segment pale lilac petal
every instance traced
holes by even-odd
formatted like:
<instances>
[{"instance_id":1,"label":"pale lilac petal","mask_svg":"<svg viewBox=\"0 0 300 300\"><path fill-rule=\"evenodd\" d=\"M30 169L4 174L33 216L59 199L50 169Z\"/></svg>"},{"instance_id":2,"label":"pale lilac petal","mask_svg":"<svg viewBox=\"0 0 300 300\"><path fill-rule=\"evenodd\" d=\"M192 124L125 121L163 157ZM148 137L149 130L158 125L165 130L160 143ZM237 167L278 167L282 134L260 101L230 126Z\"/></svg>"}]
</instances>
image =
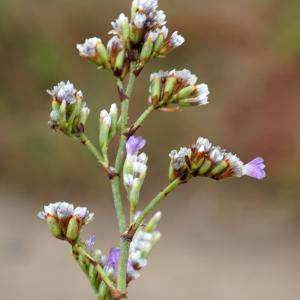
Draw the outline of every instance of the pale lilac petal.
<instances>
[{"instance_id":1,"label":"pale lilac petal","mask_svg":"<svg viewBox=\"0 0 300 300\"><path fill-rule=\"evenodd\" d=\"M88 251L90 252L92 251L95 244L96 239L95 235L92 235L89 239L85 241L86 246Z\"/></svg>"},{"instance_id":2,"label":"pale lilac petal","mask_svg":"<svg viewBox=\"0 0 300 300\"><path fill-rule=\"evenodd\" d=\"M264 159L260 157L258 157L248 163L243 167L243 174L254 178L260 180L261 180L266 177L266 173L264 169L265 169Z\"/></svg>"},{"instance_id":3,"label":"pale lilac petal","mask_svg":"<svg viewBox=\"0 0 300 300\"><path fill-rule=\"evenodd\" d=\"M138 137L132 136L128 139L126 146L126 148L127 154L132 155L137 155L141 149L145 146L146 142L142 137Z\"/></svg>"}]
</instances>

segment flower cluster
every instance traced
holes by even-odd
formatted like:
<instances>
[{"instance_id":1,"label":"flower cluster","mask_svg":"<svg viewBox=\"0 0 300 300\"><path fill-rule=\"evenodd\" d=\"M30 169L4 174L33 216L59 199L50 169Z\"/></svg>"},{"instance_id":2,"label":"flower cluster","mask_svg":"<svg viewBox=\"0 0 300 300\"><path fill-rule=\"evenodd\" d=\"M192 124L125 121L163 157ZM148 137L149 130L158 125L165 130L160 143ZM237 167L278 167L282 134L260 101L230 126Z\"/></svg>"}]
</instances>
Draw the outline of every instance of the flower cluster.
<instances>
[{"instance_id":1,"label":"flower cluster","mask_svg":"<svg viewBox=\"0 0 300 300\"><path fill-rule=\"evenodd\" d=\"M83 225L89 224L94 218L94 213L90 213L86 207L80 207L74 208L74 205L66 202L59 202L55 203L52 203L44 207L44 211L38 212L38 217L46 221L48 225L49 229L53 236L59 239L66 239L70 241L75 241L78 237L81 229Z\"/></svg>"},{"instance_id":2,"label":"flower cluster","mask_svg":"<svg viewBox=\"0 0 300 300\"><path fill-rule=\"evenodd\" d=\"M147 261L150 253L153 248L160 239L162 234L156 230L157 225L161 218L161 212L157 212L144 227L139 229L136 233L130 246L129 253L129 258L127 266L127 283L140 277L140 270L147 265ZM102 261L103 261L106 272L113 275L113 280L116 280L117 273L120 254L120 249L116 247L111 249L107 257L102 257Z\"/></svg>"},{"instance_id":3,"label":"flower cluster","mask_svg":"<svg viewBox=\"0 0 300 300\"><path fill-rule=\"evenodd\" d=\"M222 149L219 146L215 147L207 138L200 137L195 144L190 148L182 148L178 151L174 149L169 155L171 159L169 175L169 179L172 181L176 178L188 179L189 177L196 176L204 176L219 180L220 179L231 177L236 177L249 176L261 180L266 176L265 170L264 160L259 157L246 164L245 164L235 155Z\"/></svg>"},{"instance_id":4,"label":"flower cluster","mask_svg":"<svg viewBox=\"0 0 300 300\"><path fill-rule=\"evenodd\" d=\"M123 180L125 188L126 188L131 209L131 212L134 213L137 206L141 189L146 175L147 169L147 164L148 158L146 154L144 153L139 154L139 152L144 146L146 142L143 138L139 137L131 136L128 140L126 144L126 153L127 151L126 159L124 164L123 173Z\"/></svg>"},{"instance_id":5,"label":"flower cluster","mask_svg":"<svg viewBox=\"0 0 300 300\"><path fill-rule=\"evenodd\" d=\"M208 103L208 98L209 92L208 87L205 83L200 84L196 84L198 79L196 75L192 74L189 70L185 69L180 71L173 70L169 72L165 72L161 71L160 72L151 74L150 79L149 99L149 103L157 107L165 107L169 105L175 105L183 107L190 106L195 106L204 105Z\"/></svg>"},{"instance_id":6,"label":"flower cluster","mask_svg":"<svg viewBox=\"0 0 300 300\"><path fill-rule=\"evenodd\" d=\"M133 266L134 270L139 270L147 265L147 260L150 252L156 243L160 240L161 236L160 232L155 230L157 226L157 224L161 218L161 212L157 212L148 223L144 228L140 228L135 235L132 242L130 246L129 260Z\"/></svg>"},{"instance_id":7,"label":"flower cluster","mask_svg":"<svg viewBox=\"0 0 300 300\"><path fill-rule=\"evenodd\" d=\"M60 130L64 133L69 136L76 136L84 131L85 124L90 113L90 110L83 101L83 94L80 90L79 92L70 81L66 82L63 81L54 86L52 90L47 90L48 94L52 96L52 110L50 116L49 127L55 130Z\"/></svg>"},{"instance_id":8,"label":"flower cluster","mask_svg":"<svg viewBox=\"0 0 300 300\"><path fill-rule=\"evenodd\" d=\"M126 296L126 285L140 276L140 270L147 265L150 252L161 237L156 228L162 214L158 212L145 224L145 219L164 198L178 186L192 178L200 176L212 178L217 180L232 177L240 177L246 175L260 180L266 176L264 161L260 156L245 165L236 155L226 151L218 146L213 146L208 139L200 137L194 145L170 152L169 184L148 203L142 212L136 212L148 167L148 156L144 153L140 153L146 142L142 137L133 136L146 119L154 110L165 111L176 111L182 107L190 107L208 104L209 89L206 83L198 83L198 78L187 69L153 73L150 77L150 82L148 102L150 104L132 126L127 128L131 96L136 78L150 59L157 57L163 57L184 43L185 39L176 31L171 34L166 26L166 14L158 8L158 0L132 0L131 18L122 13L112 24L111 37L107 44L97 37L89 38L77 46L80 56L95 64L99 68L110 70L115 77L121 103L119 112L117 104L112 104L109 111L101 110L99 118L99 131L98 144L94 145L84 132L90 111L83 99L83 93L75 88L71 82L61 82L46 92L52 97L52 107L49 124L50 128L62 131L66 136L78 138L104 168L111 182L119 230L122 235L120 247L111 248L106 257L98 248L94 250L95 240L94 235L84 242L81 238L81 228L92 221L95 216L85 207L77 207L65 202L50 203L37 216L47 222L51 234L58 239L66 240L71 244L74 257L89 280L99 300L122 299ZM118 132L120 139L114 165L108 152L111 141ZM121 178L126 190L130 208L130 223L127 223L121 190ZM126 85L125 79L130 71L130 75Z\"/></svg>"},{"instance_id":9,"label":"flower cluster","mask_svg":"<svg viewBox=\"0 0 300 300\"><path fill-rule=\"evenodd\" d=\"M134 0L131 9L131 20L122 12L117 19L111 23L113 29L108 33L114 35L105 46L100 38L95 37L86 39L83 44L77 44L77 48L81 56L93 62L101 68L112 69L115 75L124 79L128 73L130 62L134 61L138 66L136 72L139 73L147 62L153 57L164 57L173 50L183 44L185 40L178 32L173 32L169 37L169 31L166 26L166 15L162 10L158 10L158 0Z\"/></svg>"}]
</instances>

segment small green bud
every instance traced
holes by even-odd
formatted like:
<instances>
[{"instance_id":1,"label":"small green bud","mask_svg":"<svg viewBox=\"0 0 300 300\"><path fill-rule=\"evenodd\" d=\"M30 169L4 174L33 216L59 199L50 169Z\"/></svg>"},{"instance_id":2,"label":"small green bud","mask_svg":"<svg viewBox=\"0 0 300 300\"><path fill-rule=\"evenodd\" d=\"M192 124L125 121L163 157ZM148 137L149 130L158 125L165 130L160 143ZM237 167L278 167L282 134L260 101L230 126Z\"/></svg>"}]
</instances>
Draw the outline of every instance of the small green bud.
<instances>
[{"instance_id":1,"label":"small green bud","mask_svg":"<svg viewBox=\"0 0 300 300\"><path fill-rule=\"evenodd\" d=\"M141 51L140 57L140 61L141 61L144 66L146 62L148 62L151 57L154 45L153 40L149 38L148 38L144 44Z\"/></svg>"},{"instance_id":2,"label":"small green bud","mask_svg":"<svg viewBox=\"0 0 300 300\"><path fill-rule=\"evenodd\" d=\"M97 43L96 50L99 56L101 63L102 64L108 69L112 68L111 67L109 60L109 56L108 52L106 48L102 42L103 41L100 41Z\"/></svg>"},{"instance_id":3,"label":"small green bud","mask_svg":"<svg viewBox=\"0 0 300 300\"><path fill-rule=\"evenodd\" d=\"M199 175L205 175L210 169L212 165L212 162L210 160L206 159L205 160L199 170Z\"/></svg>"},{"instance_id":4,"label":"small green bud","mask_svg":"<svg viewBox=\"0 0 300 300\"><path fill-rule=\"evenodd\" d=\"M157 105L159 103L161 94L161 85L162 87L161 78L158 76L154 76L153 81L152 79L150 88L151 92L151 100L153 105Z\"/></svg>"},{"instance_id":5,"label":"small green bud","mask_svg":"<svg viewBox=\"0 0 300 300\"><path fill-rule=\"evenodd\" d=\"M192 96L195 91L196 91L196 87L194 86L188 86L188 87L181 89L175 96L174 94L174 99L177 100L186 99Z\"/></svg>"},{"instance_id":6,"label":"small green bud","mask_svg":"<svg viewBox=\"0 0 300 300\"><path fill-rule=\"evenodd\" d=\"M107 285L102 281L101 282L99 286L98 293L99 300L106 300L107 296L109 292Z\"/></svg>"},{"instance_id":7,"label":"small green bud","mask_svg":"<svg viewBox=\"0 0 300 300\"><path fill-rule=\"evenodd\" d=\"M92 286L95 286L97 281L97 271L93 265L91 264L90 264L88 272L88 276Z\"/></svg>"},{"instance_id":8,"label":"small green bud","mask_svg":"<svg viewBox=\"0 0 300 300\"><path fill-rule=\"evenodd\" d=\"M209 175L213 177L214 176L218 175L222 173L227 169L229 165L228 162L223 160L224 161L222 161L215 166L211 171Z\"/></svg>"},{"instance_id":9,"label":"small green bud","mask_svg":"<svg viewBox=\"0 0 300 300\"><path fill-rule=\"evenodd\" d=\"M130 189L128 198L131 206L134 209L134 211L137 206L139 201L141 188L143 183L143 180L138 179L140 178L135 178L132 185L131 189Z\"/></svg>"},{"instance_id":10,"label":"small green bud","mask_svg":"<svg viewBox=\"0 0 300 300\"><path fill-rule=\"evenodd\" d=\"M69 222L67 229L67 231L66 235L67 239L71 241L75 241L78 237L80 229L80 227L77 219L75 218L77 217L72 217Z\"/></svg>"},{"instance_id":11,"label":"small green bud","mask_svg":"<svg viewBox=\"0 0 300 300\"><path fill-rule=\"evenodd\" d=\"M61 128L65 128L66 126L66 115L67 105L66 101L62 101L62 102L59 109L59 123Z\"/></svg>"},{"instance_id":12,"label":"small green bud","mask_svg":"<svg viewBox=\"0 0 300 300\"><path fill-rule=\"evenodd\" d=\"M170 99L173 93L177 80L175 76L171 76L166 79L166 81L165 86L163 94L163 101L166 102Z\"/></svg>"},{"instance_id":13,"label":"small green bud","mask_svg":"<svg viewBox=\"0 0 300 300\"><path fill-rule=\"evenodd\" d=\"M52 216L48 215L46 220L48 225L48 227L51 233L54 237L58 238L62 236L62 232L59 224L56 218Z\"/></svg>"},{"instance_id":14,"label":"small green bud","mask_svg":"<svg viewBox=\"0 0 300 300\"><path fill-rule=\"evenodd\" d=\"M89 265L87 261L85 256L81 254L79 254L78 257L78 262L80 266L84 273L88 275L89 267Z\"/></svg>"},{"instance_id":15,"label":"small green bud","mask_svg":"<svg viewBox=\"0 0 300 300\"><path fill-rule=\"evenodd\" d=\"M139 29L134 25L131 25L130 28L130 39L133 44L137 45L141 40L141 33Z\"/></svg>"},{"instance_id":16,"label":"small green bud","mask_svg":"<svg viewBox=\"0 0 300 300\"><path fill-rule=\"evenodd\" d=\"M90 109L87 107L83 107L80 112L79 123L83 125L85 125L89 116L90 112Z\"/></svg>"},{"instance_id":17,"label":"small green bud","mask_svg":"<svg viewBox=\"0 0 300 300\"><path fill-rule=\"evenodd\" d=\"M169 181L172 182L177 178L175 174L175 171L173 167L172 162L171 162L169 166L168 177Z\"/></svg>"},{"instance_id":18,"label":"small green bud","mask_svg":"<svg viewBox=\"0 0 300 300\"><path fill-rule=\"evenodd\" d=\"M204 157L201 158L192 162L191 167L192 170L196 170L200 168L201 168L202 165L205 159Z\"/></svg>"},{"instance_id":19,"label":"small green bud","mask_svg":"<svg viewBox=\"0 0 300 300\"><path fill-rule=\"evenodd\" d=\"M109 134L111 126L111 118L107 111L106 110L102 110L100 114L100 126L99 139L99 143L101 151L104 156L107 156L108 145L109 141Z\"/></svg>"},{"instance_id":20,"label":"small green bud","mask_svg":"<svg viewBox=\"0 0 300 300\"><path fill-rule=\"evenodd\" d=\"M59 110L61 103L54 99L52 102L52 110L57 111Z\"/></svg>"},{"instance_id":21,"label":"small green bud","mask_svg":"<svg viewBox=\"0 0 300 300\"><path fill-rule=\"evenodd\" d=\"M165 40L165 37L163 33L160 33L157 38L154 45L153 51L154 53L158 53L162 47Z\"/></svg>"},{"instance_id":22,"label":"small green bud","mask_svg":"<svg viewBox=\"0 0 300 300\"><path fill-rule=\"evenodd\" d=\"M115 63L114 68L115 71L121 71L123 68L125 60L125 49L122 50L117 54Z\"/></svg>"},{"instance_id":23,"label":"small green bud","mask_svg":"<svg viewBox=\"0 0 300 300\"><path fill-rule=\"evenodd\" d=\"M144 229L144 231L148 232L152 232L156 229L159 222L161 220L162 214L161 212L158 212L154 214L154 215L147 224Z\"/></svg>"},{"instance_id":24,"label":"small green bud","mask_svg":"<svg viewBox=\"0 0 300 300\"><path fill-rule=\"evenodd\" d=\"M109 133L109 140L110 140L114 137L117 132L118 128L118 108L116 104L112 104L110 109L110 113L109 113L111 120L111 127Z\"/></svg>"}]
</instances>

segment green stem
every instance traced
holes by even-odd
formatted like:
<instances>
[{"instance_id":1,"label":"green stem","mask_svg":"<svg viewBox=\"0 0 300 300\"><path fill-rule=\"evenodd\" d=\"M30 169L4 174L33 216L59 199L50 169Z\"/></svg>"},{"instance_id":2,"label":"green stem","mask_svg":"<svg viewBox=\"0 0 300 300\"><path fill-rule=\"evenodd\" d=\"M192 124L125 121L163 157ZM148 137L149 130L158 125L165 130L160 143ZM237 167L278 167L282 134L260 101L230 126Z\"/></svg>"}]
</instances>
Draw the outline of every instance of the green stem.
<instances>
[{"instance_id":1,"label":"green stem","mask_svg":"<svg viewBox=\"0 0 300 300\"><path fill-rule=\"evenodd\" d=\"M133 134L141 127L144 122L150 115L155 109L156 108L152 105L148 107L143 113L136 121L132 126L130 129L130 133Z\"/></svg>"},{"instance_id":2,"label":"green stem","mask_svg":"<svg viewBox=\"0 0 300 300\"><path fill-rule=\"evenodd\" d=\"M127 126L128 120L129 104L129 100L132 95L134 85L136 77L134 74L135 64L131 64L131 70L129 79L125 95L124 94L123 83L119 80L117 82L120 94L126 97L122 99L121 110L121 134L120 141L115 163L115 168L119 176L115 176L112 180L112 188L115 205L119 222L119 230L121 235L125 232L126 228L126 220L124 212L123 207L121 196L121 192L120 188L121 184L120 177L124 161L125 153L125 147L127 139L125 132ZM117 287L119 291L125 294L127 289L127 266L129 251L130 242L125 240L122 237L120 240L120 255L118 268ZM126 297L122 298L126 300Z\"/></svg>"},{"instance_id":3,"label":"green stem","mask_svg":"<svg viewBox=\"0 0 300 300\"><path fill-rule=\"evenodd\" d=\"M151 201L141 213L137 220L136 221L133 225L132 231L134 232L137 230L144 220L165 197L171 192L179 185L183 182L180 180L182 179L178 178L172 182L162 191L154 198Z\"/></svg>"},{"instance_id":4,"label":"green stem","mask_svg":"<svg viewBox=\"0 0 300 300\"><path fill-rule=\"evenodd\" d=\"M101 165L105 168L109 167L105 161L105 160L100 152L93 144L83 132L80 136L81 141L88 149Z\"/></svg>"},{"instance_id":5,"label":"green stem","mask_svg":"<svg viewBox=\"0 0 300 300\"><path fill-rule=\"evenodd\" d=\"M101 279L103 280L110 290L112 294L117 295L117 294L121 294L114 285L113 283L105 272L101 265L88 253L86 251L83 247L79 245L75 245L73 250L80 254L85 256L95 267Z\"/></svg>"}]
</instances>

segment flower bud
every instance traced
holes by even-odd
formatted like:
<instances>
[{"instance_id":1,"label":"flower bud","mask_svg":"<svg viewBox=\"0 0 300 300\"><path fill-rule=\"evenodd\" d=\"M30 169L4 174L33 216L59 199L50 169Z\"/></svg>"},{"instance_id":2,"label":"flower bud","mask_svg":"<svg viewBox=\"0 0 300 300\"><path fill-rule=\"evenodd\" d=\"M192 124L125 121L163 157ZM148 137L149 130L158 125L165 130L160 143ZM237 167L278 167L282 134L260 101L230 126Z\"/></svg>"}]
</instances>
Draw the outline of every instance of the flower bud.
<instances>
[{"instance_id":1,"label":"flower bud","mask_svg":"<svg viewBox=\"0 0 300 300\"><path fill-rule=\"evenodd\" d=\"M94 265L92 264L90 264L88 270L88 277L92 286L94 287L96 285L97 281L97 275L98 273Z\"/></svg>"},{"instance_id":2,"label":"flower bud","mask_svg":"<svg viewBox=\"0 0 300 300\"><path fill-rule=\"evenodd\" d=\"M60 239L67 239L71 241L76 240L79 234L80 230L82 226L87 224L93 220L94 214L89 212L86 207L77 207L75 210L73 205L66 202L59 202L55 203L52 203L47 206L44 206L44 211L39 212L38 217L47 222L50 232L56 237Z\"/></svg>"},{"instance_id":3,"label":"flower bud","mask_svg":"<svg viewBox=\"0 0 300 300\"><path fill-rule=\"evenodd\" d=\"M154 214L154 215L147 224L144 229L147 232L152 232L156 229L159 222L161 219L162 215L163 214L159 211Z\"/></svg>"},{"instance_id":4,"label":"flower bud","mask_svg":"<svg viewBox=\"0 0 300 300\"><path fill-rule=\"evenodd\" d=\"M61 237L62 233L60 226L57 220L58 219L52 216L50 214L46 219L48 227L51 233L54 237L59 238Z\"/></svg>"},{"instance_id":5,"label":"flower bud","mask_svg":"<svg viewBox=\"0 0 300 300\"><path fill-rule=\"evenodd\" d=\"M161 94L161 90L162 84L160 76L157 76L155 73L151 80L150 91L150 93L151 103L155 106L159 103Z\"/></svg>"},{"instance_id":6,"label":"flower bud","mask_svg":"<svg viewBox=\"0 0 300 300\"><path fill-rule=\"evenodd\" d=\"M210 169L212 165L212 162L210 160L206 159L205 159L202 165L199 170L199 175L205 175Z\"/></svg>"},{"instance_id":7,"label":"flower bud","mask_svg":"<svg viewBox=\"0 0 300 300\"><path fill-rule=\"evenodd\" d=\"M82 102L83 98L82 92L75 89L73 83L69 82L61 82L51 90L46 91L52 96L52 110L50 114L50 119L49 124L51 128L55 129L60 129L64 134L68 136L76 137L84 130L84 126L86 122L87 118L89 114L89 110L86 106L86 103Z\"/></svg>"},{"instance_id":8,"label":"flower bud","mask_svg":"<svg viewBox=\"0 0 300 300\"><path fill-rule=\"evenodd\" d=\"M158 53L158 55L163 56L165 56L171 52L175 49L182 45L185 41L184 37L183 37L177 33L179 32L174 32L171 36L164 44Z\"/></svg>"},{"instance_id":9,"label":"flower bud","mask_svg":"<svg viewBox=\"0 0 300 300\"><path fill-rule=\"evenodd\" d=\"M66 236L69 241L75 241L78 237L80 228L76 217L72 217L69 222L67 229L67 231Z\"/></svg>"},{"instance_id":10,"label":"flower bud","mask_svg":"<svg viewBox=\"0 0 300 300\"><path fill-rule=\"evenodd\" d=\"M98 289L98 296L99 300L106 300L109 293L109 290L106 284L102 281L101 282Z\"/></svg>"},{"instance_id":11,"label":"flower bud","mask_svg":"<svg viewBox=\"0 0 300 300\"><path fill-rule=\"evenodd\" d=\"M108 146L109 142L109 134L111 126L111 118L107 111L106 110L102 110L100 114L100 122L99 139L99 143L102 154L105 156L107 155Z\"/></svg>"},{"instance_id":12,"label":"flower bud","mask_svg":"<svg viewBox=\"0 0 300 300\"><path fill-rule=\"evenodd\" d=\"M177 81L176 77L174 75L170 75L166 80L164 89L162 99L165 102L167 102L171 97L174 91L175 86Z\"/></svg>"},{"instance_id":13,"label":"flower bud","mask_svg":"<svg viewBox=\"0 0 300 300\"><path fill-rule=\"evenodd\" d=\"M213 177L218 175L222 173L227 169L229 165L227 161L221 160L223 161L219 162L216 166L214 166L210 172L210 176Z\"/></svg>"},{"instance_id":14,"label":"flower bud","mask_svg":"<svg viewBox=\"0 0 300 300\"><path fill-rule=\"evenodd\" d=\"M155 42L155 43L153 51L156 57L157 56L160 51L162 47L164 42L168 35L168 28L165 26L163 26L161 30L158 32L158 36Z\"/></svg>"},{"instance_id":15,"label":"flower bud","mask_svg":"<svg viewBox=\"0 0 300 300\"><path fill-rule=\"evenodd\" d=\"M157 32L153 31L151 31L147 34L146 39L146 40L143 45L140 55L140 63L139 67L142 68L149 60L151 58L154 45L155 42L158 36Z\"/></svg>"},{"instance_id":16,"label":"flower bud","mask_svg":"<svg viewBox=\"0 0 300 300\"><path fill-rule=\"evenodd\" d=\"M110 111L109 115L111 119L111 127L109 133L109 140L110 140L114 137L117 132L118 128L118 108L116 104L115 103L111 105Z\"/></svg>"},{"instance_id":17,"label":"flower bud","mask_svg":"<svg viewBox=\"0 0 300 300\"><path fill-rule=\"evenodd\" d=\"M81 109L79 117L79 123L83 125L84 127L90 114L90 109L88 107L84 107L82 108Z\"/></svg>"},{"instance_id":18,"label":"flower bud","mask_svg":"<svg viewBox=\"0 0 300 300\"><path fill-rule=\"evenodd\" d=\"M113 28L114 29L110 31L109 34L115 34L121 37L122 37L123 41L128 42L130 33L130 30L128 18L122 13L121 13L118 18L113 22L111 24Z\"/></svg>"},{"instance_id":19,"label":"flower bud","mask_svg":"<svg viewBox=\"0 0 300 300\"><path fill-rule=\"evenodd\" d=\"M103 43L102 42L98 42L96 48L97 54L98 54L102 64L105 68L110 69L111 67L109 59L109 55L107 50Z\"/></svg>"},{"instance_id":20,"label":"flower bud","mask_svg":"<svg viewBox=\"0 0 300 300\"><path fill-rule=\"evenodd\" d=\"M82 44L77 44L77 48L79 52L80 56L81 56L88 59L96 64L100 67L103 67L109 69L110 67L109 59L107 51L100 38L93 37L95 38L91 38L84 40L86 41Z\"/></svg>"}]
</instances>

